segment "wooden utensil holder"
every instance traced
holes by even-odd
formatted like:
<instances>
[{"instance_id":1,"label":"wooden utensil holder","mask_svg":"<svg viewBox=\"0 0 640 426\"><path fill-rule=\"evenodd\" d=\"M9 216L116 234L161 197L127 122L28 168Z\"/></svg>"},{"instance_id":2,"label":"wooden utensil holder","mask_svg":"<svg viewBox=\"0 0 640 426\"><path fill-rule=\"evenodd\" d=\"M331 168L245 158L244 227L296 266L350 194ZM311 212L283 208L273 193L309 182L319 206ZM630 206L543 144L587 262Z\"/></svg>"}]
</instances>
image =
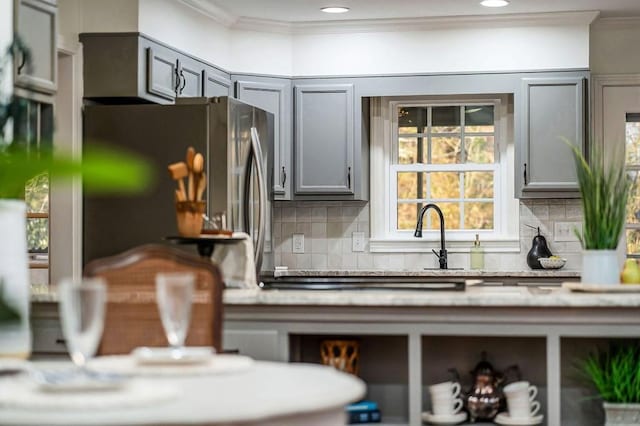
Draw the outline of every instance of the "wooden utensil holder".
<instances>
[{"instance_id":1,"label":"wooden utensil holder","mask_svg":"<svg viewBox=\"0 0 640 426\"><path fill-rule=\"evenodd\" d=\"M176 203L176 212L178 232L180 236L187 237L198 237L201 233L203 225L203 215L206 209L206 201L181 201Z\"/></svg>"},{"instance_id":2,"label":"wooden utensil holder","mask_svg":"<svg viewBox=\"0 0 640 426\"><path fill-rule=\"evenodd\" d=\"M341 371L352 374L357 376L359 371L359 342L356 340L322 340L320 350L322 364L332 366Z\"/></svg>"}]
</instances>

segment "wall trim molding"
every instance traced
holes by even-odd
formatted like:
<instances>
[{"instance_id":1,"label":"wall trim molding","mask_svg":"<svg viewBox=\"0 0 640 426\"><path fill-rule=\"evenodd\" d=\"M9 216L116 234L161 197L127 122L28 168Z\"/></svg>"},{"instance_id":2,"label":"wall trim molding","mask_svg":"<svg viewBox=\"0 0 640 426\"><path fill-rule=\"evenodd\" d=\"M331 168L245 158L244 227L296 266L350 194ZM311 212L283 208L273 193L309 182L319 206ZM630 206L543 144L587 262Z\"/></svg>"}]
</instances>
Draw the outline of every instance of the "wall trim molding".
<instances>
[{"instance_id":1,"label":"wall trim molding","mask_svg":"<svg viewBox=\"0 0 640 426\"><path fill-rule=\"evenodd\" d=\"M610 17L598 18L593 22L593 26L601 28L627 27L636 28L640 25L640 16L630 16L626 17Z\"/></svg>"},{"instance_id":2,"label":"wall trim molding","mask_svg":"<svg viewBox=\"0 0 640 426\"><path fill-rule=\"evenodd\" d=\"M207 17L226 27L232 26L238 19L238 17L228 12L211 1L203 0L179 0L180 2Z\"/></svg>"},{"instance_id":3,"label":"wall trim molding","mask_svg":"<svg viewBox=\"0 0 640 426\"><path fill-rule=\"evenodd\" d=\"M444 16L378 19L291 22L265 19L234 15L211 0L178 0L182 3L223 25L232 29L266 32L295 35L300 34L322 34L378 32L422 31L429 30L468 27L478 28L487 27L501 27L551 25L590 25L599 15L600 11L590 11L485 15Z\"/></svg>"}]
</instances>

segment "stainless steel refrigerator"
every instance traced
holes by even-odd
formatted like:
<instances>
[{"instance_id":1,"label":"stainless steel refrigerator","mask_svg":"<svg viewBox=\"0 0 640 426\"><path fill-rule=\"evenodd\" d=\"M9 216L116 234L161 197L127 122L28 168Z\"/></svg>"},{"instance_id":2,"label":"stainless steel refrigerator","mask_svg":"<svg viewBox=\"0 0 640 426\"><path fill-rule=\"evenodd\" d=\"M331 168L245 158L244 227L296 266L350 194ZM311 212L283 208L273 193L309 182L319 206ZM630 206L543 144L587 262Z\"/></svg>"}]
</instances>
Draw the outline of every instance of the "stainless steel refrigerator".
<instances>
[{"instance_id":1,"label":"stainless steel refrigerator","mask_svg":"<svg viewBox=\"0 0 640 426\"><path fill-rule=\"evenodd\" d=\"M174 201L175 182L168 176L167 167L172 162L184 160L187 147L192 146L204 155L208 182L206 191L207 213L226 212L228 229L250 233L254 241L256 266L260 271L265 245L270 246L270 208L268 197L273 141L273 114L232 98L219 97L215 98L183 98L175 105L87 105L84 109L84 144L108 145L126 149L147 159L154 170L154 181L146 193L130 196L114 195L84 196L83 233L83 259L85 264L92 259L112 255L141 244L162 242L164 237L177 235Z\"/></svg>"}]
</instances>

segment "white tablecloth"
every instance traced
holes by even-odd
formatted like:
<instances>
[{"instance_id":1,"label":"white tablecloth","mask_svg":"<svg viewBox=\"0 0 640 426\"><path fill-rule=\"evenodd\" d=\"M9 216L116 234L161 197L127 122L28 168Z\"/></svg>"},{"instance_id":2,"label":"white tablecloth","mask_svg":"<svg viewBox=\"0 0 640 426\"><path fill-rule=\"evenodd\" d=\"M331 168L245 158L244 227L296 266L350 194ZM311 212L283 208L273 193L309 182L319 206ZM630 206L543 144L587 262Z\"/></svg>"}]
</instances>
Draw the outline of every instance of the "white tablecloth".
<instances>
[{"instance_id":1,"label":"white tablecloth","mask_svg":"<svg viewBox=\"0 0 640 426\"><path fill-rule=\"evenodd\" d=\"M177 397L170 401L147 406L97 410L27 410L0 405L0 425L191 425L316 425L320 426L340 425L345 423L344 406L363 397L365 392L365 385L361 380L328 367L316 365L256 362L251 369L237 374L175 377L145 377L144 379L156 384L175 386L179 391ZM10 384L10 379L0 379L0 387Z\"/></svg>"}]
</instances>

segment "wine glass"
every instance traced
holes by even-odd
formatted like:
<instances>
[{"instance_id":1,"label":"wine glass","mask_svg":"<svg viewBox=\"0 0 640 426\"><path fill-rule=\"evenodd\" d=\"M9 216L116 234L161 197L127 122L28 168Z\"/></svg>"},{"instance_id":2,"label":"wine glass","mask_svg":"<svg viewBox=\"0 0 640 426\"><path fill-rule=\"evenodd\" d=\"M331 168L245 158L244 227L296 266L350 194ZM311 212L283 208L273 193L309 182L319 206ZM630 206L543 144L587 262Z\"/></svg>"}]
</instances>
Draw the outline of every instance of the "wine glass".
<instances>
[{"instance_id":1,"label":"wine glass","mask_svg":"<svg viewBox=\"0 0 640 426\"><path fill-rule=\"evenodd\" d=\"M185 341L190 321L192 300L195 283L195 276L191 273L160 273L156 275L156 285L157 301L162 324L170 346L176 354L180 353Z\"/></svg>"},{"instance_id":2,"label":"wine glass","mask_svg":"<svg viewBox=\"0 0 640 426\"><path fill-rule=\"evenodd\" d=\"M105 311L106 293L106 284L102 278L92 278L79 281L65 280L60 283L58 290L60 299L59 305L63 334L65 338L69 353L73 362L81 371L86 373L86 364L95 354L103 332Z\"/></svg>"}]
</instances>

